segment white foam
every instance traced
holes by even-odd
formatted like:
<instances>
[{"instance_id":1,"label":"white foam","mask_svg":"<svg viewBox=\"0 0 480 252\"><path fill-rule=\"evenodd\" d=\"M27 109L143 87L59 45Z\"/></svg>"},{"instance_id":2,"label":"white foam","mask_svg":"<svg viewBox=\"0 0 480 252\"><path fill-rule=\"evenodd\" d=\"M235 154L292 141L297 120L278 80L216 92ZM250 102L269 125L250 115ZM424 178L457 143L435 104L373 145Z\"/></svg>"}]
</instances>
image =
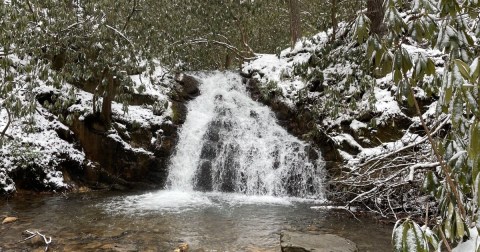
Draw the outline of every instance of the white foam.
<instances>
[{"instance_id":1,"label":"white foam","mask_svg":"<svg viewBox=\"0 0 480 252\"><path fill-rule=\"evenodd\" d=\"M107 202L100 204L100 207L113 214L145 214L154 212L166 213L170 212L177 213L194 210L200 210L211 207L220 208L226 208L244 205L266 205L289 206L296 202L314 202L306 199L287 197L280 197L265 195L249 195L233 193L211 192L179 191L163 190L161 191L122 197L116 197Z\"/></svg>"},{"instance_id":2,"label":"white foam","mask_svg":"<svg viewBox=\"0 0 480 252\"><path fill-rule=\"evenodd\" d=\"M181 212L202 207L207 207L215 204L205 195L200 192L170 191L158 191L158 192L115 198L111 201L104 204L103 207L108 211L114 213L144 213L153 211L172 212Z\"/></svg>"}]
</instances>

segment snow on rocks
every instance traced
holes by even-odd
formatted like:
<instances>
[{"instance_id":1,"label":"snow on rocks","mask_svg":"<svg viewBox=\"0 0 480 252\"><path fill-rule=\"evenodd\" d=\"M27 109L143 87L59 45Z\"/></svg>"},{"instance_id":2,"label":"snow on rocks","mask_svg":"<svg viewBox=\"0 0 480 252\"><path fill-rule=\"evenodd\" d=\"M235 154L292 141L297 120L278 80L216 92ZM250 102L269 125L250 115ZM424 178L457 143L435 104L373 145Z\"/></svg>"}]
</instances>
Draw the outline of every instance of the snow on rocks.
<instances>
[{"instance_id":1,"label":"snow on rocks","mask_svg":"<svg viewBox=\"0 0 480 252\"><path fill-rule=\"evenodd\" d=\"M258 54L256 59L244 65L242 71L249 73L253 73L253 78L257 79L263 87L273 83L273 84L281 90L284 98L283 100L286 104L293 105L293 98L298 95L298 91L303 89L307 86L305 82L301 77L294 75L295 67L307 63L315 49L321 44L324 44L328 42L328 36L326 32L322 32L309 39L305 39L297 42L293 50L289 48L282 51L279 56L272 54Z\"/></svg>"},{"instance_id":2,"label":"snow on rocks","mask_svg":"<svg viewBox=\"0 0 480 252\"><path fill-rule=\"evenodd\" d=\"M309 53L302 53L299 57L295 57L291 60L274 55L268 54L257 55L258 58L245 66L243 70L247 72L251 71L254 72L253 77L260 81L262 86L266 86L271 83L281 90L282 95L292 97L296 95L298 91L305 87L305 83L297 76L292 79L295 64L305 63L308 59L310 55ZM285 99L284 101L288 104L292 105L292 99Z\"/></svg>"},{"instance_id":3,"label":"snow on rocks","mask_svg":"<svg viewBox=\"0 0 480 252\"><path fill-rule=\"evenodd\" d=\"M25 130L26 128L27 119L21 120L14 120L6 132L13 140L5 143L0 149L0 158L4 161L0 163L0 192L11 193L17 190L11 174L19 169L34 169L33 166L40 170L36 172L39 176L33 179L49 188L53 190L62 189L67 189L68 185L64 181L62 172L57 170L58 165L67 158L76 162L81 163L85 160L85 156L83 152L75 148L74 144L60 138L57 132L58 129L69 130L66 126L59 122L56 117L40 107L33 116L35 123L30 129L30 131ZM7 114L5 110L0 113L0 128L2 129L6 126L7 120Z\"/></svg>"},{"instance_id":4,"label":"snow on rocks","mask_svg":"<svg viewBox=\"0 0 480 252\"><path fill-rule=\"evenodd\" d=\"M368 128L368 125L362 122L358 121L354 119L354 121L353 119L350 125L350 128L356 132L360 130L360 129L364 129Z\"/></svg>"},{"instance_id":5,"label":"snow on rocks","mask_svg":"<svg viewBox=\"0 0 480 252\"><path fill-rule=\"evenodd\" d=\"M0 146L0 194L10 194L19 189L15 182L25 179L29 179L28 185L34 183L39 190L65 190L72 187L72 182L65 179L62 165L67 162L73 162L81 167L90 162L69 127L64 124L67 120L60 118L37 101L37 108L30 120L34 123L30 125L28 116L20 119L14 119L6 132L9 139ZM147 74L131 76L133 82L135 94L151 96L156 101L160 101L163 111L162 113L155 113L154 105L126 105L113 102L112 107L112 115L116 124L120 129L126 125L142 128L149 128L153 125L160 125L171 116L172 111L164 105L168 104L167 94L170 89L167 81L162 81L165 76L165 71L161 67L157 67ZM73 99L68 108L63 108L68 114L73 115L81 121L92 114L93 100L93 94L78 89L67 83L63 83L60 90L39 81L39 85L32 91L40 102L39 95L44 95L50 99L66 100ZM137 146L133 147L126 141L120 137L119 133L114 130L107 136L121 144L124 148L143 155L153 155L153 153ZM7 111L3 109L0 112L0 131L6 126L8 119ZM24 102L28 102L22 90L19 93ZM4 101L0 99L0 105Z\"/></svg>"},{"instance_id":6,"label":"snow on rocks","mask_svg":"<svg viewBox=\"0 0 480 252\"><path fill-rule=\"evenodd\" d=\"M402 112L398 103L392 95L390 91L382 89L375 87L374 92L376 102L374 104L374 112L381 114L377 119L376 125L380 125L384 123L389 119L399 116L405 117L404 113Z\"/></svg>"}]
</instances>

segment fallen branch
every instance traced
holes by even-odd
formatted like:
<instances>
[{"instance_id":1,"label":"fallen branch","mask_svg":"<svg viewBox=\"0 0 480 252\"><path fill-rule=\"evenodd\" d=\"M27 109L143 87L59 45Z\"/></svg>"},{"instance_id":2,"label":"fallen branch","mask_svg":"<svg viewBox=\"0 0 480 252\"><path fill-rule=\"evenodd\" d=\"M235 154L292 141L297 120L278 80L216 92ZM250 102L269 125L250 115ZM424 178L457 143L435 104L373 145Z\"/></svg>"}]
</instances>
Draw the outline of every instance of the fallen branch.
<instances>
[{"instance_id":1,"label":"fallen branch","mask_svg":"<svg viewBox=\"0 0 480 252\"><path fill-rule=\"evenodd\" d=\"M363 167L368 166L370 162L375 161L380 159L384 159L394 155L398 153L412 148L417 146L422 143L427 141L430 138L427 136L423 137L423 138L416 142L398 149L393 151L388 152L388 153L375 156L370 159L365 161L362 165ZM447 124L450 118L450 115L449 115L444 118L443 118L441 123L432 131L430 133L431 136L436 135L441 128ZM376 163L375 162L372 166L376 165ZM423 122L423 117L422 120Z\"/></svg>"},{"instance_id":2,"label":"fallen branch","mask_svg":"<svg viewBox=\"0 0 480 252\"><path fill-rule=\"evenodd\" d=\"M32 239L37 236L38 236L42 237L44 242L46 246L44 251L46 252L48 250L49 246L50 245L52 241L52 237L48 237L48 238L44 235L37 231L34 232L27 230L24 232L28 234L31 235L20 242L24 242L28 240Z\"/></svg>"}]
</instances>

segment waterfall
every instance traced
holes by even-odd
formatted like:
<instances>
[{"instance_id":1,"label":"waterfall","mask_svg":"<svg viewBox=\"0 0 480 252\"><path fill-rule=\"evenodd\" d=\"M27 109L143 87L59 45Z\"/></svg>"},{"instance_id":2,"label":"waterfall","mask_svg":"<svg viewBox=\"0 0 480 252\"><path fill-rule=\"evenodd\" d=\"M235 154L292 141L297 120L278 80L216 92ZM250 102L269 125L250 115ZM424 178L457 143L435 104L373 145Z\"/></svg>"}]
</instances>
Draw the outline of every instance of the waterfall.
<instances>
[{"instance_id":1,"label":"waterfall","mask_svg":"<svg viewBox=\"0 0 480 252\"><path fill-rule=\"evenodd\" d=\"M188 112L186 120L180 131L179 141L174 154L171 158L167 183L169 189L183 191L211 191L243 193L249 195L262 195L308 197L323 197L323 161L312 147L291 135L283 128L279 126L272 111L267 107L251 99L242 83L241 77L234 73L228 72L216 72L211 74L204 74L198 77L202 82L200 88L201 94L194 100L188 103Z\"/></svg>"}]
</instances>

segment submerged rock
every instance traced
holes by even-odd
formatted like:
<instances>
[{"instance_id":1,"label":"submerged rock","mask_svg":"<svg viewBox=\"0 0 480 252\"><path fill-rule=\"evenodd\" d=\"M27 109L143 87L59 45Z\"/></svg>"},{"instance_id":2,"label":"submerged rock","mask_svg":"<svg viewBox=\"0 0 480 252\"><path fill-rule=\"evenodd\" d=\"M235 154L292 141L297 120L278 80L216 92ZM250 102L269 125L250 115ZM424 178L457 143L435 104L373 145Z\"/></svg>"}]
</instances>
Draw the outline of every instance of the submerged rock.
<instances>
[{"instance_id":1,"label":"submerged rock","mask_svg":"<svg viewBox=\"0 0 480 252\"><path fill-rule=\"evenodd\" d=\"M331 234L309 234L294 232L286 231L281 232L281 251L284 252L357 252L358 250L356 244L349 240L339 236Z\"/></svg>"},{"instance_id":2,"label":"submerged rock","mask_svg":"<svg viewBox=\"0 0 480 252\"><path fill-rule=\"evenodd\" d=\"M12 223L18 220L18 218L14 217L5 217L2 222L2 224L5 224Z\"/></svg>"},{"instance_id":3,"label":"submerged rock","mask_svg":"<svg viewBox=\"0 0 480 252\"><path fill-rule=\"evenodd\" d=\"M189 250L189 245L186 243L182 243L180 244L179 244L177 248L173 251L176 252L188 252Z\"/></svg>"}]
</instances>

